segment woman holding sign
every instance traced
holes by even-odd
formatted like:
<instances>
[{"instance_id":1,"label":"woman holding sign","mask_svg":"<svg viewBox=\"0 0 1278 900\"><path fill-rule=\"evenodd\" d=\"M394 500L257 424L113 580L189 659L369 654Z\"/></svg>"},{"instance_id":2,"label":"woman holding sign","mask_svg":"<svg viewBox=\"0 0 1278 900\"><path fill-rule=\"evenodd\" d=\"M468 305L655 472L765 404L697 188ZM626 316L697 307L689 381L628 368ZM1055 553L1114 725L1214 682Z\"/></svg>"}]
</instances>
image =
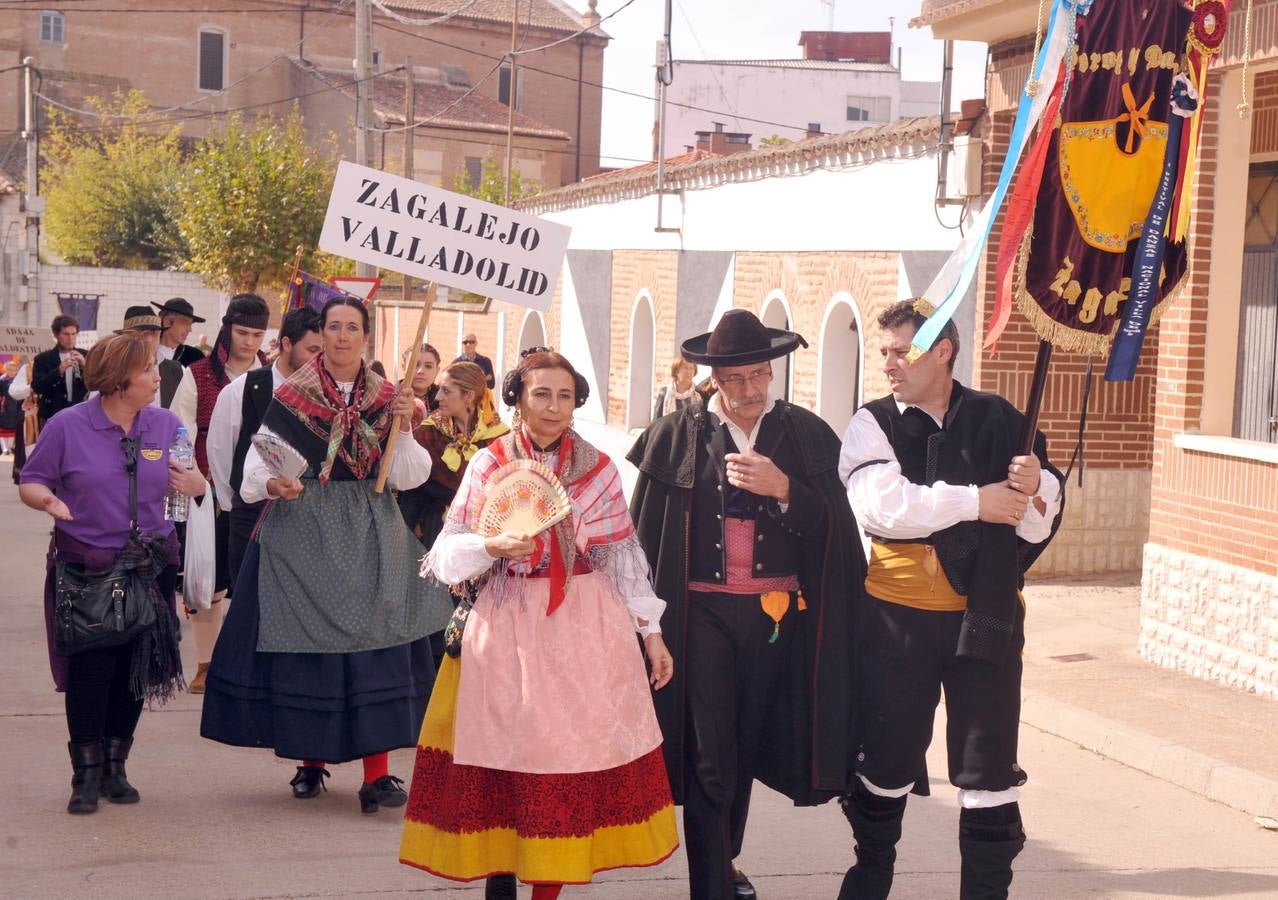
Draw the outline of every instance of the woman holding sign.
<instances>
[{"instance_id":1,"label":"woman holding sign","mask_svg":"<svg viewBox=\"0 0 1278 900\"><path fill-rule=\"evenodd\" d=\"M587 384L564 357L552 352L533 352L504 381L502 399L518 408L519 427L474 455L423 571L465 593L469 582L480 590L459 636L457 616L449 626L450 645L422 728L400 856L403 863L461 882L509 872L534 886L534 900L553 900L564 883L588 883L598 870L659 864L678 846L673 809L650 692L635 633L642 634L654 688L661 689L673 675L673 661L661 637L659 621L665 606L654 594L613 462L571 430L572 412L586 401Z\"/></svg>"},{"instance_id":2,"label":"woman holding sign","mask_svg":"<svg viewBox=\"0 0 1278 900\"><path fill-rule=\"evenodd\" d=\"M272 498L258 526L258 539L246 550L232 606L209 669L201 729L202 736L237 746L271 747L281 757L303 760L291 784L296 799L313 799L323 791L327 764L362 758L365 774L358 798L365 814L406 802L401 780L389 774L387 751L413 745L435 674L427 636L443 627L452 605L413 575L420 546L405 526L390 492L375 493L374 486L395 419L407 430L415 404L409 387L401 392L365 367L361 355L368 338L368 313L361 300L343 295L327 302L321 316L324 349L278 388L246 459L240 495L248 503ZM430 455L411 440L400 440L389 464L388 483L395 489L415 488L430 476Z\"/></svg>"}]
</instances>

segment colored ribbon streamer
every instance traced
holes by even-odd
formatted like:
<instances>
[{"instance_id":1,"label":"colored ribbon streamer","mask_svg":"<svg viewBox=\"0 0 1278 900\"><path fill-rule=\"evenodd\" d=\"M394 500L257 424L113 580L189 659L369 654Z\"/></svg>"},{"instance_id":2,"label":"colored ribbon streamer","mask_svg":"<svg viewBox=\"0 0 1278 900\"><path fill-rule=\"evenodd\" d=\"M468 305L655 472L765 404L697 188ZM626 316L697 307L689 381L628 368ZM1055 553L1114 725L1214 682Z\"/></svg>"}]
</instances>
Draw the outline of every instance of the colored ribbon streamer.
<instances>
[{"instance_id":1,"label":"colored ribbon streamer","mask_svg":"<svg viewBox=\"0 0 1278 900\"><path fill-rule=\"evenodd\" d=\"M1001 336L1010 318L1012 307L1012 276L1023 239L1032 219L1041 183L1053 128L1064 94L1065 80L1062 72L1054 89L1039 132L1008 202L998 254L995 283L996 287L995 302L986 331L983 347L992 349Z\"/></svg>"},{"instance_id":2,"label":"colored ribbon streamer","mask_svg":"<svg viewBox=\"0 0 1278 900\"><path fill-rule=\"evenodd\" d=\"M1042 118L1060 77L1061 63L1073 40L1076 17L1086 13L1090 4L1065 0L1053 0L1047 36L1041 51L1032 68L1031 80L1039 82L1041 88L1032 95L1022 93L1006 156L996 189L978 216L973 227L955 249L924 295L937 309L915 334L911 356L928 352L944 326L951 320L972 282L996 216L1008 191L1012 178L1034 128ZM1054 76L1047 82L1042 81L1044 71Z\"/></svg>"},{"instance_id":3,"label":"colored ribbon streamer","mask_svg":"<svg viewBox=\"0 0 1278 900\"><path fill-rule=\"evenodd\" d=\"M1182 75L1176 78L1172 91L1172 120L1170 124L1163 169L1158 189L1145 221L1133 263L1129 296L1125 302L1123 320L1113 340L1105 377L1106 381L1131 381L1134 377L1147 328L1160 285L1160 274L1167 244L1167 235L1173 197L1181 158L1180 143L1187 119L1198 106L1188 78Z\"/></svg>"}]
</instances>

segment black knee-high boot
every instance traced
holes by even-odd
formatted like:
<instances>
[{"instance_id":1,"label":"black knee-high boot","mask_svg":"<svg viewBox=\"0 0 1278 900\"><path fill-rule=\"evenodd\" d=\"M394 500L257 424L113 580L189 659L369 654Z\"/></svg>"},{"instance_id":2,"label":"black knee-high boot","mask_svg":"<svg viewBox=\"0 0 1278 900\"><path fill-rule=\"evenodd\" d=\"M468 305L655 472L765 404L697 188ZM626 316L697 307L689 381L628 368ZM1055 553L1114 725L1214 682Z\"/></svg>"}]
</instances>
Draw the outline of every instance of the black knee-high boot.
<instances>
[{"instance_id":1,"label":"black knee-high boot","mask_svg":"<svg viewBox=\"0 0 1278 900\"><path fill-rule=\"evenodd\" d=\"M1018 806L1016 802L985 809L962 809L960 815L960 831L961 871L960 900L1005 900L1013 877L1012 863L1023 847L1026 839Z\"/></svg>"},{"instance_id":2,"label":"black knee-high boot","mask_svg":"<svg viewBox=\"0 0 1278 900\"><path fill-rule=\"evenodd\" d=\"M845 874L838 900L883 900L888 897L892 885L897 843L901 836L903 816L907 797L891 798L872 794L858 777L854 790L840 799L843 811L852 827L855 840L856 864Z\"/></svg>"}]
</instances>

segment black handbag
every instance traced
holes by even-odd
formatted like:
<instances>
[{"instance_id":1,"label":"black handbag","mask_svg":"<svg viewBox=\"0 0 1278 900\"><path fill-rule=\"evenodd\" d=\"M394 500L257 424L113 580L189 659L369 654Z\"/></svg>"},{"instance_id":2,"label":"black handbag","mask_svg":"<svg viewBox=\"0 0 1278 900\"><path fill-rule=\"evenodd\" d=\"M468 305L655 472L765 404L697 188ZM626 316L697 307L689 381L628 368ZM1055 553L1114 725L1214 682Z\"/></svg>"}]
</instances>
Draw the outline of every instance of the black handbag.
<instances>
[{"instance_id":1,"label":"black handbag","mask_svg":"<svg viewBox=\"0 0 1278 900\"><path fill-rule=\"evenodd\" d=\"M91 650L106 649L126 644L157 623L157 607L152 596L152 584L158 574L154 565L127 564L123 558L132 554L122 551L110 569L103 571L89 571L81 564L60 560L55 561L55 650L60 655L69 656ZM137 441L126 438L121 441L129 480L130 524L129 545L140 544L137 505Z\"/></svg>"},{"instance_id":2,"label":"black handbag","mask_svg":"<svg viewBox=\"0 0 1278 900\"><path fill-rule=\"evenodd\" d=\"M455 659L460 657L462 650L462 639L466 623L473 608L473 602L469 596L460 600L444 629L444 649L448 656Z\"/></svg>"}]
</instances>

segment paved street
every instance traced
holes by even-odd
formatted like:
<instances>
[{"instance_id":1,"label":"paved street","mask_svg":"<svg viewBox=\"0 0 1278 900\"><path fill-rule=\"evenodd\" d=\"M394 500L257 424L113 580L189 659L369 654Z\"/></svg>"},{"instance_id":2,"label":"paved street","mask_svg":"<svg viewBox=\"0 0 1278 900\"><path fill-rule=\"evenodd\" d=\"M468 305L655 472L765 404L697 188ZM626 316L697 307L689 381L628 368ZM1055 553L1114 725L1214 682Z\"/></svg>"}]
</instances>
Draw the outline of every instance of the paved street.
<instances>
[{"instance_id":1,"label":"paved street","mask_svg":"<svg viewBox=\"0 0 1278 900\"><path fill-rule=\"evenodd\" d=\"M361 774L358 766L335 767L329 793L310 803L292 801L287 785L293 766L259 751L233 750L198 738L199 699L185 696L165 709L144 713L129 774L144 800L135 807L104 806L96 816L70 817L64 811L70 776L61 698L52 691L46 665L39 599L49 519L21 507L13 490L0 489L0 543L9 577L0 588L0 735L13 777L0 795L0 895L8 897L183 898L431 895L482 898L479 887L460 888L397 865L398 823L394 812L362 817L355 796ZM1106 758L1059 737L1026 725L1021 760L1031 777L1022 805L1031 841L1019 863L1013 896L1027 898L1278 897L1278 834L1257 828L1250 815ZM851 854L850 832L836 806L799 811L760 788L742 861L765 900L833 897ZM897 898L944 898L957 896L956 803L943 774L942 753L932 753L934 798L911 801L900 853ZM568 889L566 897L677 899L686 896L684 858L680 854L659 868L607 875L594 887ZM1091 679L1092 693L1117 695L1154 674L1133 665L1124 682ZM1053 675L1044 665L1041 690L1065 680L1082 706L1084 676ZM1145 708L1135 726L1157 731L1158 711ZM392 772L407 776L411 757L404 751L392 759ZM1273 756L1273 731L1267 752L1252 746L1243 753ZM183 642L189 670L194 670L190 640ZM1073 635L1074 645L1088 650L1086 635ZM0 466L0 484L8 484L8 465Z\"/></svg>"}]
</instances>

